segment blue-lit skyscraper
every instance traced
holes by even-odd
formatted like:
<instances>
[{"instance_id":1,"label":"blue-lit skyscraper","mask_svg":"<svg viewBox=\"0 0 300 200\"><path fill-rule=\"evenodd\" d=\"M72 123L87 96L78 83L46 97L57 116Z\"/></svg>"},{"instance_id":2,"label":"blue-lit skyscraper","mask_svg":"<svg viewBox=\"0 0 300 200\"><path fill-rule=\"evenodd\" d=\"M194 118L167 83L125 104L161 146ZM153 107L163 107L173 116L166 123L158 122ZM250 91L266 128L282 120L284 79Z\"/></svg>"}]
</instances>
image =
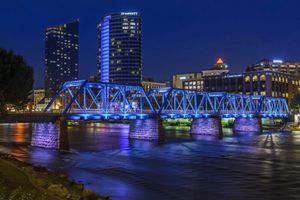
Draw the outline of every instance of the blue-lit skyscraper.
<instances>
[{"instance_id":1,"label":"blue-lit skyscraper","mask_svg":"<svg viewBox=\"0 0 300 200\"><path fill-rule=\"evenodd\" d=\"M79 40L79 20L77 20L72 22L60 25L48 27L46 30L45 41L45 97L51 98L61 86L64 82L78 79L78 74L79 48L78 44Z\"/></svg>"},{"instance_id":2,"label":"blue-lit skyscraper","mask_svg":"<svg viewBox=\"0 0 300 200\"><path fill-rule=\"evenodd\" d=\"M140 84L142 77L142 44L141 21L140 16L135 12L123 12L121 13L115 13L104 17L98 25L97 27L98 31L98 69L100 81L105 82L125 83L132 84Z\"/></svg>"}]
</instances>

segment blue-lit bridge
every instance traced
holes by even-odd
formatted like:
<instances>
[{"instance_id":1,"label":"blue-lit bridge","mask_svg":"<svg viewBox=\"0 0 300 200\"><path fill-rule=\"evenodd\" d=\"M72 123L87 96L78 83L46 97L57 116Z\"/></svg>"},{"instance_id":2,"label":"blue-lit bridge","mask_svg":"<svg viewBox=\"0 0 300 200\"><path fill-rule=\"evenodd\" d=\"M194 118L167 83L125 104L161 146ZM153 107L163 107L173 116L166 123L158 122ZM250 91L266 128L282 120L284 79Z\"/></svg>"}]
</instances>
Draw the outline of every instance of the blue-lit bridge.
<instances>
[{"instance_id":1,"label":"blue-lit bridge","mask_svg":"<svg viewBox=\"0 0 300 200\"><path fill-rule=\"evenodd\" d=\"M289 111L286 99L261 96L252 96L236 94L231 94L223 92L203 92L172 88L163 88L153 89L146 93L143 87L139 85L131 85L95 82L91 82L84 80L66 82L49 103L45 110L48 111L56 102L60 102L59 104L61 113L71 120L131 120L144 124L149 119L178 118L192 118L193 120L191 131L202 128L203 124L210 123L206 126L220 126L217 118L236 118L236 121L246 121L247 124L253 126L252 121L261 118L285 118L289 116ZM254 124L260 124L257 120Z\"/></svg>"}]
</instances>

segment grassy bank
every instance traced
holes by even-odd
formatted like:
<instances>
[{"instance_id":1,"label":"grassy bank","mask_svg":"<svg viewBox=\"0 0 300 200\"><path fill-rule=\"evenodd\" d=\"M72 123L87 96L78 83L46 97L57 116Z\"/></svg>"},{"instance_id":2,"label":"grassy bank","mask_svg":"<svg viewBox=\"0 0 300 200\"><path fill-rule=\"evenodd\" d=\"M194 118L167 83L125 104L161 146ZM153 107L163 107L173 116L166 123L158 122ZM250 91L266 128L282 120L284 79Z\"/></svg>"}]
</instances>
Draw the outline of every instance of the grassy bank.
<instances>
[{"instance_id":1,"label":"grassy bank","mask_svg":"<svg viewBox=\"0 0 300 200\"><path fill-rule=\"evenodd\" d=\"M67 176L63 174L50 172L44 167L35 167L27 163L22 162L15 159L11 155L0 154L0 200L58 200L62 199L81 200L98 200L109 199L108 197L100 196L92 191L85 188L84 185L69 180Z\"/></svg>"}]
</instances>

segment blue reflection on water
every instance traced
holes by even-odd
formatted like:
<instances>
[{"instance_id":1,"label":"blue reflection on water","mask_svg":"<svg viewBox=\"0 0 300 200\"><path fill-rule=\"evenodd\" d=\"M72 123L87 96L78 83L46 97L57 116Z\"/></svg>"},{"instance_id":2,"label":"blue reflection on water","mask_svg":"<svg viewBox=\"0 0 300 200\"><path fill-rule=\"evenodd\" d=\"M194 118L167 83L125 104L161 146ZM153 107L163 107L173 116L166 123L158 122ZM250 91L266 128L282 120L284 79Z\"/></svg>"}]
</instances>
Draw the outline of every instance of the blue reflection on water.
<instances>
[{"instance_id":1,"label":"blue reflection on water","mask_svg":"<svg viewBox=\"0 0 300 200\"><path fill-rule=\"evenodd\" d=\"M54 123L36 123L38 124L34 124L34 127L32 135L31 144L32 146L39 147L47 148L52 149L58 149L59 147L59 127Z\"/></svg>"},{"instance_id":2,"label":"blue reflection on water","mask_svg":"<svg viewBox=\"0 0 300 200\"><path fill-rule=\"evenodd\" d=\"M191 138L188 128L170 127L165 131L165 141L128 140L129 124L103 123L87 123L68 127L69 134L70 152L63 152L34 147L28 148L10 145L4 146L6 142L24 141L30 143L31 126L33 137L37 137L35 131L50 130L48 125L37 126L33 125L25 126L18 131L26 137L17 138L14 132L15 128L7 128L7 125L0 125L0 140L5 148L18 153L16 156L23 154L22 158L37 165L45 166L51 169L65 172L72 178L83 183L88 187L102 194L109 195L114 199L196 199L201 196L201 199L237 199L288 199L298 199L300 192L299 186L300 140L300 132L289 133L267 132L257 135L238 135L225 128L223 138ZM58 131L54 127L53 132Z\"/></svg>"}]
</instances>

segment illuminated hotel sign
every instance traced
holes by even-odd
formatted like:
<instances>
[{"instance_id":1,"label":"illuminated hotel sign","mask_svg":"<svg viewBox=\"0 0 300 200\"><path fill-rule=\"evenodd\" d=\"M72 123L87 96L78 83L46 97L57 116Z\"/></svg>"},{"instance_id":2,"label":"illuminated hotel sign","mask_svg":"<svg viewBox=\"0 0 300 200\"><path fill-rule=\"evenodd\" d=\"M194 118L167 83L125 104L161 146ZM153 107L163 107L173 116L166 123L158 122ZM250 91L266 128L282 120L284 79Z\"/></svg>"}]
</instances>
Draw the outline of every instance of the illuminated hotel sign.
<instances>
[{"instance_id":1,"label":"illuminated hotel sign","mask_svg":"<svg viewBox=\"0 0 300 200\"><path fill-rule=\"evenodd\" d=\"M273 63L280 63L280 64L284 62L281 60L273 60Z\"/></svg>"},{"instance_id":2,"label":"illuminated hotel sign","mask_svg":"<svg viewBox=\"0 0 300 200\"><path fill-rule=\"evenodd\" d=\"M136 12L121 12L121 15L138 15L138 13Z\"/></svg>"},{"instance_id":3,"label":"illuminated hotel sign","mask_svg":"<svg viewBox=\"0 0 300 200\"><path fill-rule=\"evenodd\" d=\"M224 77L229 78L238 77L242 77L244 75L240 74L235 74L231 75L227 75Z\"/></svg>"}]
</instances>

